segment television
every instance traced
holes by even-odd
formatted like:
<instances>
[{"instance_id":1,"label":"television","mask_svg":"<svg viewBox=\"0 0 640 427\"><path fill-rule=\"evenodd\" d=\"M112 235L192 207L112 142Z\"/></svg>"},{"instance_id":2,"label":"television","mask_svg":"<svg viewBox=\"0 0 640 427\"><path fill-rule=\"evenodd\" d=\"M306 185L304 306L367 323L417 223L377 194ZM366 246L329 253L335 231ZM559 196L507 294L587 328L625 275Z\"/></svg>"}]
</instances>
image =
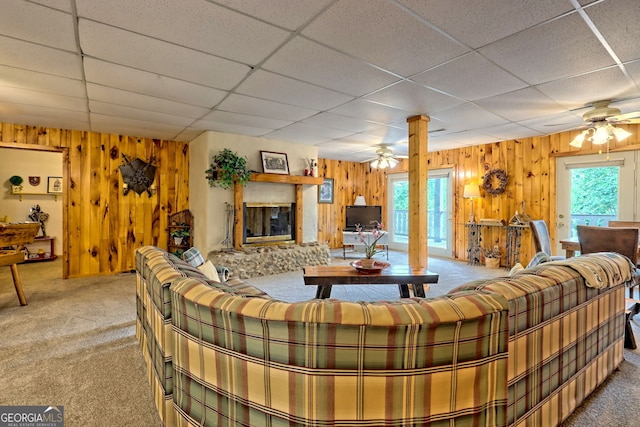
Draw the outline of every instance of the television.
<instances>
[{"instance_id":1,"label":"television","mask_svg":"<svg viewBox=\"0 0 640 427\"><path fill-rule=\"evenodd\" d=\"M364 229L373 229L377 224L382 222L382 206L346 206L346 226L345 231L355 231L358 224Z\"/></svg>"}]
</instances>

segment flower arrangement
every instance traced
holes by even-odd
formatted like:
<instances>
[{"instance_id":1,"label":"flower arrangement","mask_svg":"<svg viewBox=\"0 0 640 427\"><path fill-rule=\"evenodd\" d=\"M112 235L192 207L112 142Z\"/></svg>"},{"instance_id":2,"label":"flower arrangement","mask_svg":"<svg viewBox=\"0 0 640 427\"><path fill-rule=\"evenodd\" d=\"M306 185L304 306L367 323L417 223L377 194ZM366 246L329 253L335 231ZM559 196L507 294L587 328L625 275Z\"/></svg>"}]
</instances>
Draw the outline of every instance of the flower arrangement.
<instances>
[{"instance_id":1,"label":"flower arrangement","mask_svg":"<svg viewBox=\"0 0 640 427\"><path fill-rule=\"evenodd\" d=\"M356 224L356 229L360 243L364 245L365 249L365 259L371 259L378 251L376 247L378 241L386 234L382 229L384 225L376 221L376 225L370 233L364 233L363 227L359 224Z\"/></svg>"}]
</instances>

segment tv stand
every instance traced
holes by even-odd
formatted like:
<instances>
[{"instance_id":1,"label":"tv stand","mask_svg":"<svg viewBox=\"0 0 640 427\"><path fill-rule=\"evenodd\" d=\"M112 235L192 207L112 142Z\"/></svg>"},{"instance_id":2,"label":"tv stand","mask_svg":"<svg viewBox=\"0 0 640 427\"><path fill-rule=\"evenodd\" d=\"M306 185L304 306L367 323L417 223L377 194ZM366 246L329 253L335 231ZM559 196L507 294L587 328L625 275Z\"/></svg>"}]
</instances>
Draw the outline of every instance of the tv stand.
<instances>
[{"instance_id":1,"label":"tv stand","mask_svg":"<svg viewBox=\"0 0 640 427\"><path fill-rule=\"evenodd\" d=\"M362 246L362 244L359 237L359 233L355 231L342 231L343 239L343 259L346 259L346 246L353 246L354 248L358 245ZM386 259L389 260L388 239L388 234L385 230L380 230L385 234L377 241L377 246L382 246L384 251L386 254ZM360 233L371 241L373 239L371 231L363 231Z\"/></svg>"}]
</instances>

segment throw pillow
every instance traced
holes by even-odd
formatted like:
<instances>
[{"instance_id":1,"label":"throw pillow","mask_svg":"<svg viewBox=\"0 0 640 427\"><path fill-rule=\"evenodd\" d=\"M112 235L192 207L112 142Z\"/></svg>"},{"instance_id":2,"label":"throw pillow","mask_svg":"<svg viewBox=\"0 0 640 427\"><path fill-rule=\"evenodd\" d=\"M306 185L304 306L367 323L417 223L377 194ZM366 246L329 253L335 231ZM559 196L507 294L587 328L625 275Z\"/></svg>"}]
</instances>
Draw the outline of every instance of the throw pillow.
<instances>
[{"instance_id":1,"label":"throw pillow","mask_svg":"<svg viewBox=\"0 0 640 427\"><path fill-rule=\"evenodd\" d=\"M523 265L522 264L518 262L512 267L508 274L510 276L512 276L521 271L525 269Z\"/></svg>"},{"instance_id":2,"label":"throw pillow","mask_svg":"<svg viewBox=\"0 0 640 427\"><path fill-rule=\"evenodd\" d=\"M211 280L215 281L220 283L220 281L218 273L215 267L209 259L205 262L197 267L201 272Z\"/></svg>"},{"instance_id":3,"label":"throw pillow","mask_svg":"<svg viewBox=\"0 0 640 427\"><path fill-rule=\"evenodd\" d=\"M543 263L551 261L550 257L546 254L543 252L539 252L534 255L534 256L529 263L526 268L531 268Z\"/></svg>"}]
</instances>

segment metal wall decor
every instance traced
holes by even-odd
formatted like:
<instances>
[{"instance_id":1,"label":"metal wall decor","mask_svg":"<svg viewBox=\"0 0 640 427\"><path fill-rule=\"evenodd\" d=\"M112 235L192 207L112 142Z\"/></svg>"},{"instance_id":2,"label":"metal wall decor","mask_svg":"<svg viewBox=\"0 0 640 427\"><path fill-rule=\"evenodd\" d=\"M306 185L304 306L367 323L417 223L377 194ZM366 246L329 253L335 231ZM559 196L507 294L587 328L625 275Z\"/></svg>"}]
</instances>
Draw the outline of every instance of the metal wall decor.
<instances>
[{"instance_id":1,"label":"metal wall decor","mask_svg":"<svg viewBox=\"0 0 640 427\"><path fill-rule=\"evenodd\" d=\"M47 236L45 228L45 221L49 219L49 214L42 211L40 205L36 205L30 208L30 215L27 217L33 222L39 222L42 233L42 236L46 237Z\"/></svg>"},{"instance_id":2,"label":"metal wall decor","mask_svg":"<svg viewBox=\"0 0 640 427\"><path fill-rule=\"evenodd\" d=\"M138 158L130 161L125 154L121 154L124 160L124 164L119 167L124 182L123 187L123 194L126 195L132 190L139 194L146 191L150 197L154 189L153 184L155 177L155 173L156 167ZM148 162L153 162L155 157L152 157Z\"/></svg>"}]
</instances>

